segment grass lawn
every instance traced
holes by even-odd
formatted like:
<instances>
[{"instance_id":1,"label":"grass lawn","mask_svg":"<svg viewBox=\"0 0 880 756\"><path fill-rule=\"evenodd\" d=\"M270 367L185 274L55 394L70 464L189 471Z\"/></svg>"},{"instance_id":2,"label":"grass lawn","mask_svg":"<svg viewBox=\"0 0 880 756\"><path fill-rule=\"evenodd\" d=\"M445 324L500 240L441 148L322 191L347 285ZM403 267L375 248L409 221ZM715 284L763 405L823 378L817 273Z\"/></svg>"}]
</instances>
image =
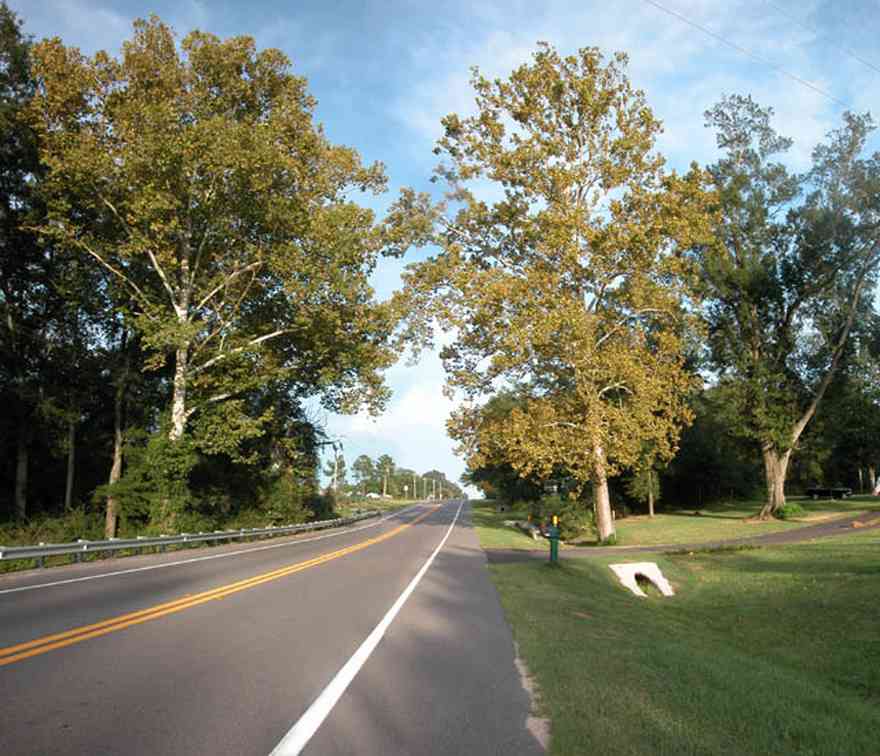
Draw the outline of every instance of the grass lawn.
<instances>
[{"instance_id":1,"label":"grass lawn","mask_svg":"<svg viewBox=\"0 0 880 756\"><path fill-rule=\"evenodd\" d=\"M867 510L880 511L880 497L861 496L842 500L826 500L814 501L800 497L790 497L790 501L799 503L808 512L804 517L789 521L773 520L757 522L752 519L759 510L762 502L756 501L721 503L704 508L701 515L695 516L692 510L657 514L653 519L643 515L629 517L616 522L618 546L647 546L671 544L689 544L741 538L793 529L832 518ZM473 519L483 548L547 549L545 541L534 541L519 531L503 524L505 520L526 519L526 510L518 510L496 513L494 502L484 504L477 500L473 504ZM578 545L595 546L594 542L586 541Z\"/></svg>"},{"instance_id":2,"label":"grass lawn","mask_svg":"<svg viewBox=\"0 0 880 756\"><path fill-rule=\"evenodd\" d=\"M496 512L496 506L495 502L484 503L478 500L472 502L472 519L481 544L485 548L523 549L527 550L548 548L547 542L543 539L536 541L526 535L516 528L504 525L504 520L525 520L528 514L526 510L510 510L500 513Z\"/></svg>"},{"instance_id":3,"label":"grass lawn","mask_svg":"<svg viewBox=\"0 0 880 756\"><path fill-rule=\"evenodd\" d=\"M673 598L639 598L622 589L607 566L615 557L564 560L558 569L539 563L492 565L491 572L522 655L539 686L542 714L551 718L553 754L845 754L877 756L880 746L880 530L874 529L800 545L655 557L678 594Z\"/></svg>"}]
</instances>

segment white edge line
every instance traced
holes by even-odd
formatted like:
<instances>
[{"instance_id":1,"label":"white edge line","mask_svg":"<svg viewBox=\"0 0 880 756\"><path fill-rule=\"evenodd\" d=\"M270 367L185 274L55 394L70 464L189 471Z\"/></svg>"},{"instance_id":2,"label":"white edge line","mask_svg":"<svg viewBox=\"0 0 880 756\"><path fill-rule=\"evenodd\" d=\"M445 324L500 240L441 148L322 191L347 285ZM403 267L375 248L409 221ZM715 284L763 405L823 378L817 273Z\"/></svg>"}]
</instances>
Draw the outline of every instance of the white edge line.
<instances>
[{"instance_id":1,"label":"white edge line","mask_svg":"<svg viewBox=\"0 0 880 756\"><path fill-rule=\"evenodd\" d=\"M449 537L454 527L465 502L462 501L444 537L416 575L404 590L383 618L355 652L273 750L269 756L298 756L321 725L376 647L408 598L412 593Z\"/></svg>"},{"instance_id":2,"label":"white edge line","mask_svg":"<svg viewBox=\"0 0 880 756\"><path fill-rule=\"evenodd\" d=\"M312 542L355 532L370 528L375 527L393 517L410 511L424 504L420 503L404 509L391 513L375 521L359 527L341 530L315 537L243 549L170 562L91 575L5 589L0 589L0 595L15 593L81 582L182 565L223 558Z\"/></svg>"}]
</instances>

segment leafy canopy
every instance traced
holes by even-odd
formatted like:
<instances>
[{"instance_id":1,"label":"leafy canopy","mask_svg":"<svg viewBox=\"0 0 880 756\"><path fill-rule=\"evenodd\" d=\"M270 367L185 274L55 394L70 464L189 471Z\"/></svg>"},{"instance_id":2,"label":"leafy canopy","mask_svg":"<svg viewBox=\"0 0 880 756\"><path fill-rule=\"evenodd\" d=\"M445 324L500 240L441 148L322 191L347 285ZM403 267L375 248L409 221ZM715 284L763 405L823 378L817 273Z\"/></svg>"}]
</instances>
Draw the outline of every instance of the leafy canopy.
<instances>
[{"instance_id":1,"label":"leafy canopy","mask_svg":"<svg viewBox=\"0 0 880 756\"><path fill-rule=\"evenodd\" d=\"M680 426L690 417L683 398L693 383L682 358L682 340L692 322L683 304L691 291L691 271L680 251L708 236L708 198L703 189L703 176L696 168L684 178L668 172L653 146L661 127L639 91L632 87L625 74L626 56L619 53L606 62L594 47L563 58L549 45L541 44L530 63L517 68L507 80L488 81L475 68L476 116L447 115L436 153L445 158L436 175L446 182L455 212L439 220L439 255L409 269L408 282L432 303L440 322L457 336L442 353L450 385L475 401L503 386L517 389L523 406L513 408L496 439L508 461L523 475L545 477L561 465L583 482L634 464L644 443L651 440L661 457L672 456ZM449 426L467 453L478 435L482 418L478 406L459 411ZM491 182L490 201L480 198L475 183Z\"/></svg>"},{"instance_id":2,"label":"leafy canopy","mask_svg":"<svg viewBox=\"0 0 880 756\"><path fill-rule=\"evenodd\" d=\"M408 208L420 200L406 190L383 223L351 199L352 193L382 193L387 185L381 164L363 165L355 150L332 144L313 120L314 101L284 55L276 49L257 50L251 37L220 38L195 30L178 46L171 29L155 17L137 21L118 61L102 52L89 59L55 39L36 45L34 57L39 88L30 111L44 145L50 215L43 234L86 255L126 292L120 307L135 323L152 355L148 366L157 370L174 357L174 423L178 433L194 413L204 417L210 434L234 443L255 433L267 419L249 420L242 395L275 380L284 380L299 397L318 396L329 410L349 411L365 403L377 411L388 397L379 372L395 360L388 343L396 320L392 306L376 303L368 280L381 254L400 255L418 230L408 222ZM213 433L218 427L228 428L224 437Z\"/></svg>"}]
</instances>

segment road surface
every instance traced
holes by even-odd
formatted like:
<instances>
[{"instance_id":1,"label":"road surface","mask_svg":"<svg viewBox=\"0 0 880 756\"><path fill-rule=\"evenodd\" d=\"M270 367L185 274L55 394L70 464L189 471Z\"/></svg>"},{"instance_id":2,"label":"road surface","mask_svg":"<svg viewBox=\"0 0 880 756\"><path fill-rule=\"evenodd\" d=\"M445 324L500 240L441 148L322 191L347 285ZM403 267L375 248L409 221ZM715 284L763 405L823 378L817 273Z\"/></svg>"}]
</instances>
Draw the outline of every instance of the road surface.
<instances>
[{"instance_id":1,"label":"road surface","mask_svg":"<svg viewBox=\"0 0 880 756\"><path fill-rule=\"evenodd\" d=\"M465 505L453 501L440 506L421 504L382 520L318 536L106 561L2 577L0 586L0 752L6 754L231 754L346 754L540 754L543 748L527 727L529 699L515 666L513 644ZM354 671L347 686L339 671ZM370 634L379 644L364 650Z\"/></svg>"}]
</instances>

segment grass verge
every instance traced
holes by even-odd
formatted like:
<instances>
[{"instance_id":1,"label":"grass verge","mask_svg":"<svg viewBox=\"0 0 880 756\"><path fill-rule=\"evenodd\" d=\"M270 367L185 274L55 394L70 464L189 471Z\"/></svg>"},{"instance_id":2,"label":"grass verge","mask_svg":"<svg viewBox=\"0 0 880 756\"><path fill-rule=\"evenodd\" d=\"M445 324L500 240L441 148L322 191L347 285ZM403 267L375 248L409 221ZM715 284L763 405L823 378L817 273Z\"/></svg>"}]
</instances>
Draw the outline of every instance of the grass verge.
<instances>
[{"instance_id":1,"label":"grass verge","mask_svg":"<svg viewBox=\"0 0 880 756\"><path fill-rule=\"evenodd\" d=\"M483 548L520 549L524 550L547 549L548 545L545 539L534 540L516 528L504 524L505 521L516 520L525 520L529 513L523 509L497 512L495 502L472 501L472 520Z\"/></svg>"},{"instance_id":2,"label":"grass verge","mask_svg":"<svg viewBox=\"0 0 880 756\"><path fill-rule=\"evenodd\" d=\"M880 570L880 531L873 530L796 546L660 556L655 558L678 592L674 598L638 598L621 588L607 567L614 557L565 561L556 569L537 563L492 565L491 571L521 653L540 688L542 713L552 719L552 754L830 754L877 755L880 702L880 606L876 594Z\"/></svg>"},{"instance_id":3,"label":"grass verge","mask_svg":"<svg viewBox=\"0 0 880 756\"><path fill-rule=\"evenodd\" d=\"M643 515L629 517L616 522L618 546L645 546L687 544L744 538L771 533L791 530L863 511L880 511L880 498L864 496L841 500L827 500L813 501L800 497L789 497L807 510L805 517L791 520L754 521L754 517L762 503L755 501L720 503L704 508L699 515L694 515L694 510L688 510L659 513L653 518ZM505 520L526 519L527 511L523 509L496 513L494 502L473 501L473 519L483 548L528 549L547 549L546 542L533 540L514 528L504 525ZM596 546L594 541L584 540L576 546Z\"/></svg>"}]
</instances>

